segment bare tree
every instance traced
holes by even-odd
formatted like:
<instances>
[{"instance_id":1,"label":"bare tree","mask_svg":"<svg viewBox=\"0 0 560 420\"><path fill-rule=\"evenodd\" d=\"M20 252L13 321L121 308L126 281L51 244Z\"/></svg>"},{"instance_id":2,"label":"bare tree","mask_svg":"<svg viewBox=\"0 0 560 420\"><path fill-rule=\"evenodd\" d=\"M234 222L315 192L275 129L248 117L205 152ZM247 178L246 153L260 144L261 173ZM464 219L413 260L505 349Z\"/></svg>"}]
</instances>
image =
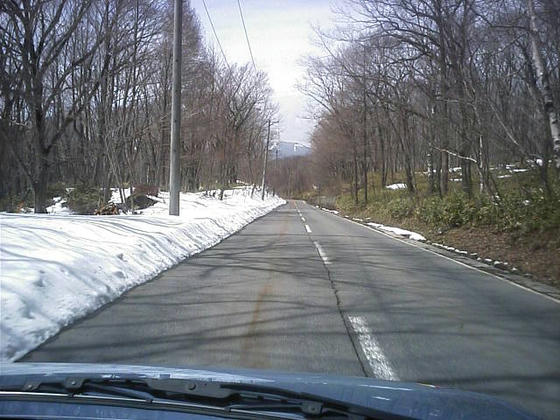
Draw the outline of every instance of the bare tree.
<instances>
[{"instance_id":1,"label":"bare tree","mask_svg":"<svg viewBox=\"0 0 560 420\"><path fill-rule=\"evenodd\" d=\"M37 159L28 163L18 152L18 148L11 143L11 148L32 186L35 199L35 212L42 213L46 212L47 186L51 168L53 164L53 150L65 131L87 105L96 91L99 81L92 78L90 71L82 72L83 80L79 81L85 86L67 103L62 103L61 98L80 68L91 69L94 64L95 54L104 37L104 33L92 21L95 15L91 1L56 0L51 2L35 1L10 1L2 3L2 24L0 28L0 37L4 50L10 58L11 62L21 70L17 73L22 83L14 93L26 103L26 122L31 126L25 136ZM88 41L70 53L73 37L80 31L89 31ZM100 27L106 27L106 20L112 20L112 16L104 14ZM100 73L104 73L109 62L104 61Z\"/></svg>"},{"instance_id":2,"label":"bare tree","mask_svg":"<svg viewBox=\"0 0 560 420\"><path fill-rule=\"evenodd\" d=\"M527 8L529 15L529 30L531 45L533 63L536 70L538 85L540 89L545 113L548 119L549 126L556 163L556 168L560 170L560 124L558 118L558 113L555 106L552 91L549 80L548 71L541 50L541 42L538 29L535 9L534 0L527 0Z\"/></svg>"}]
</instances>

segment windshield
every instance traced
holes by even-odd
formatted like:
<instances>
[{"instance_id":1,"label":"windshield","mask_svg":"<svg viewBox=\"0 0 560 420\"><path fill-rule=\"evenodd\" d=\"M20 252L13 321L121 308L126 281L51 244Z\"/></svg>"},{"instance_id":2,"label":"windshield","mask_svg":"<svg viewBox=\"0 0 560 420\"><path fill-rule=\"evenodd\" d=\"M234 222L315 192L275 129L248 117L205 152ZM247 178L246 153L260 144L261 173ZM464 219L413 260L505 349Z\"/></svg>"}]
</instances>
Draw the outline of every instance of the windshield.
<instances>
[{"instance_id":1,"label":"windshield","mask_svg":"<svg viewBox=\"0 0 560 420\"><path fill-rule=\"evenodd\" d=\"M405 415L426 404L427 412L465 414L469 390L544 418L560 418L560 10L554 0L296 0L274 1L240 0L13 0L0 3L0 346L1 376L28 362L93 363L79 369L81 375L129 366L190 368L188 375L223 375L235 383L241 369L254 369L295 393L296 407L318 401L311 394L394 413ZM369 383L390 388L363 394Z\"/></svg>"}]
</instances>

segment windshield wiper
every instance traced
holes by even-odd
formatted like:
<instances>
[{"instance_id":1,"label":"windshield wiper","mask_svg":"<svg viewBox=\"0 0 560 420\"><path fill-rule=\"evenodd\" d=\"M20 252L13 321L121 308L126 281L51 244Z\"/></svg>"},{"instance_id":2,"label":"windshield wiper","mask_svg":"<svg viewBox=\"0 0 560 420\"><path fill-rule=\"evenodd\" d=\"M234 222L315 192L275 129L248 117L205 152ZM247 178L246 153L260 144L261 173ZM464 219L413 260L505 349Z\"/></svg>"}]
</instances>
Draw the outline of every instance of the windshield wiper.
<instances>
[{"instance_id":1,"label":"windshield wiper","mask_svg":"<svg viewBox=\"0 0 560 420\"><path fill-rule=\"evenodd\" d=\"M260 384L255 384L175 379L67 377L63 380L54 381L50 378L41 378L29 380L22 386L0 386L0 391L17 391L32 394L45 393L67 397L77 397L84 401L92 399L96 402L100 399L125 400L130 403L147 404L163 408L185 410L218 410L222 414L238 415L249 414L262 416L279 417L287 415L307 417L364 419L368 418L381 419L402 419L407 418L382 411L312 394L292 391Z\"/></svg>"}]
</instances>

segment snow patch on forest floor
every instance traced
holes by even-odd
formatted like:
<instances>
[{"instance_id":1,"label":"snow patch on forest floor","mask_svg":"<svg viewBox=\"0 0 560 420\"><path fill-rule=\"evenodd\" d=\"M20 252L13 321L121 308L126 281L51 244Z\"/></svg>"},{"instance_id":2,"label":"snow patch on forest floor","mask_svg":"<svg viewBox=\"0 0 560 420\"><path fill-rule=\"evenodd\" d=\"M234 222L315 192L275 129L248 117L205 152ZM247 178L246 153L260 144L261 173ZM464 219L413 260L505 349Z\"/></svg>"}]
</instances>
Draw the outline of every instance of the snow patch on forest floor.
<instances>
[{"instance_id":1,"label":"snow patch on forest floor","mask_svg":"<svg viewBox=\"0 0 560 420\"><path fill-rule=\"evenodd\" d=\"M0 213L0 265L1 269L0 296L0 361L14 361L57 333L62 328L118 297L130 288L145 282L184 259L209 248L285 202L281 198L268 196L263 202L258 194L250 198L250 189L227 191L223 201L197 193L181 194L181 216L168 216L167 193L161 193L160 201L137 215L95 216L68 215L60 200L56 200L50 215Z\"/></svg>"},{"instance_id":2,"label":"snow patch on forest floor","mask_svg":"<svg viewBox=\"0 0 560 420\"><path fill-rule=\"evenodd\" d=\"M391 184L386 186L387 189L394 190L406 189L407 187L405 183L394 183L396 184Z\"/></svg>"}]
</instances>

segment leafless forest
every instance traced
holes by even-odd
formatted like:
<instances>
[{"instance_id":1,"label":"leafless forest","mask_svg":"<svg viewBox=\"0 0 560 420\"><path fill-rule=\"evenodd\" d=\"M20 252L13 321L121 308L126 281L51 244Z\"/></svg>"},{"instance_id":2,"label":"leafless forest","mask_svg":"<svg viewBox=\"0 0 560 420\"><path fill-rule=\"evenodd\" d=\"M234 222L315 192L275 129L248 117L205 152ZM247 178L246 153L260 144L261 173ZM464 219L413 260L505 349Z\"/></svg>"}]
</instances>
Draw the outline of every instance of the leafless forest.
<instances>
[{"instance_id":1,"label":"leafless forest","mask_svg":"<svg viewBox=\"0 0 560 420\"><path fill-rule=\"evenodd\" d=\"M318 122L312 136L312 164L300 158L274 164L270 173L275 189L290 194L309 189L351 184L354 201L368 202L368 195L387 184L388 175L404 172L408 191L414 194L419 188L417 173L428 173L427 193L445 196L449 190L451 167L461 166L461 188L469 197L478 192L500 200L492 167L515 162L538 169L541 189L553 196L560 166L560 138L558 114L560 99L560 3L556 0L348 0L340 3L336 28L316 31L323 54L305 58L306 77L298 86L310 99L310 115ZM3 197L33 198L35 212L45 212L49 185L59 182L96 186L108 197L109 187L145 184L167 188L168 176L172 48L172 5L170 1L128 0L5 0L0 5L0 188ZM266 75L249 65L229 64L225 57L203 45L197 16L187 5L184 10L183 38L181 179L183 189L224 188L239 180L259 185L268 120L279 118Z\"/></svg>"},{"instance_id":2,"label":"leafless forest","mask_svg":"<svg viewBox=\"0 0 560 420\"><path fill-rule=\"evenodd\" d=\"M560 2L553 0L350 0L340 7L338 28L328 31L316 30L323 54L306 59L307 76L299 88L313 100L312 112L318 123L312 137L314 182L322 187L351 182L354 201L368 202L368 190L385 187L389 173L404 172L408 191L414 193L418 187L416 174L420 171L429 174L428 192L444 196L449 192L450 170L455 164L461 168L462 190L471 197L475 191L499 198L491 167L515 162L539 168L542 188L550 195L558 174L552 167L560 168L560 136L558 118L560 96ZM368 174L379 174L380 183L368 182Z\"/></svg>"},{"instance_id":3,"label":"leafless forest","mask_svg":"<svg viewBox=\"0 0 560 420\"><path fill-rule=\"evenodd\" d=\"M0 4L0 157L0 190L4 196L23 198L33 197L35 212L45 212L49 185L56 182L72 185L82 184L104 188L107 200L109 187L145 184L166 187L169 173L169 119L171 104L173 5L171 1L129 0L35 0L27 1L5 0ZM182 122L181 176L183 189L192 191L202 187L223 188L241 179L252 184L260 178L267 123L276 113L266 75L249 66L230 65L225 58L202 44L200 27L196 16L186 3L183 16Z\"/></svg>"}]
</instances>

